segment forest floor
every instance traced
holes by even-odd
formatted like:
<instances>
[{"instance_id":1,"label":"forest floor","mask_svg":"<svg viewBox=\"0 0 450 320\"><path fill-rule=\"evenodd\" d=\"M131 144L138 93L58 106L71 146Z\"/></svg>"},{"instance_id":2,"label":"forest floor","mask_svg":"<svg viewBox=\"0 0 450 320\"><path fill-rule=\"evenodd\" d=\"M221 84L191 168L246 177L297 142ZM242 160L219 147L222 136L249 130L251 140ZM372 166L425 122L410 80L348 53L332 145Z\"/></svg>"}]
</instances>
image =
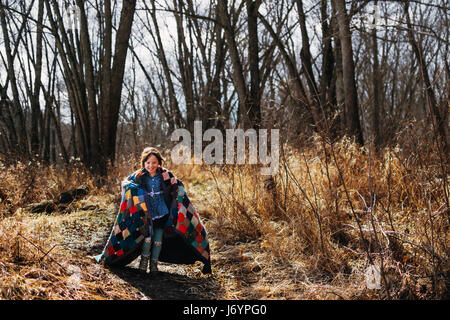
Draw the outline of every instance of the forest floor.
<instances>
[{"instance_id":1,"label":"forest floor","mask_svg":"<svg viewBox=\"0 0 450 320\"><path fill-rule=\"evenodd\" d=\"M159 273L143 275L138 272L139 258L123 268L108 268L93 261L92 257L101 252L108 238L116 216L120 198L116 195L109 194L99 195L88 195L83 199L73 203L63 212L33 214L20 209L11 217L3 219L2 224L4 235L15 230L15 241L11 241L10 253L14 256L10 261L0 261L0 286L4 299L118 299L126 300L171 299L338 299L344 294L339 293L339 289L326 284L312 283L306 284L298 268L277 263L264 252L263 239L246 241L236 240L230 232L228 237L223 237L225 227L214 218L215 214L210 208L210 189L208 181L195 181L187 186L188 194L200 215L207 230L211 250L212 274L206 276L201 273L202 265L199 261L193 265L159 264Z\"/></svg>"},{"instance_id":2,"label":"forest floor","mask_svg":"<svg viewBox=\"0 0 450 320\"><path fill-rule=\"evenodd\" d=\"M262 268L258 266L257 255L261 245L255 241L231 243L218 238L215 233L217 225L213 223L208 208L208 192L205 188L206 183L193 182L188 193L203 221L207 230L211 249L212 274L206 276L201 273L202 265L199 261L193 265L159 264L159 273L143 275L137 271L139 258L124 268L108 268L94 262L92 256L101 253L111 231L117 212L120 197L110 194L89 196L71 205L69 209L62 212L32 214L21 209L13 216L3 220L2 226L5 230L11 227L17 232L16 241L18 249L12 254L16 256L13 263L4 261L0 266L5 272L2 278L0 273L0 286L5 299L43 299L152 299L242 299L293 298L297 290L291 287L290 293L286 297L287 291L269 293L276 288L276 272L264 272L264 282L270 282L271 289L260 294L253 286L261 276ZM49 283L59 282L58 290Z\"/></svg>"},{"instance_id":3,"label":"forest floor","mask_svg":"<svg viewBox=\"0 0 450 320\"><path fill-rule=\"evenodd\" d=\"M322 162L315 148L301 154L289 153L272 188L254 167L215 167L185 166L171 167L174 174L181 180L207 231L211 252L212 274L203 275L201 262L190 265L159 263L159 274L142 275L138 270L139 258L123 268L108 268L94 261L93 256L101 253L108 239L120 205L120 179L128 174L132 165L125 163L114 171L108 184L101 188L95 188L89 175L79 168L61 170L57 168L19 164L0 170L0 299L90 300L103 299L127 300L190 299L194 300L219 299L333 300L392 299L447 299L449 290L448 227L447 185L443 184L437 159L430 159L424 174L398 151L386 151L388 155L367 161L367 153L344 141L336 147L337 158L335 163ZM78 187L81 181L91 188L87 195L51 213L31 213L27 204L56 199L64 192ZM384 269L383 281L367 274L380 266ZM372 194L377 194L377 207L368 207ZM429 177L429 182L423 183L423 177ZM378 283L371 286L370 279Z\"/></svg>"}]
</instances>

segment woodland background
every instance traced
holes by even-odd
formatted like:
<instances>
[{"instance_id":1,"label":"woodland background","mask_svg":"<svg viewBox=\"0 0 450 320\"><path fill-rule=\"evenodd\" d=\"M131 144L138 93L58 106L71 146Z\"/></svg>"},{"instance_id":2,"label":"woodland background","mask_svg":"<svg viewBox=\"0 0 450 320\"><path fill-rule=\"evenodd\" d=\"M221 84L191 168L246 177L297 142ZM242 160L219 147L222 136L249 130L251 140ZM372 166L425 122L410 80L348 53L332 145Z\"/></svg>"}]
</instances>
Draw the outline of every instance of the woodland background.
<instances>
[{"instance_id":1,"label":"woodland background","mask_svg":"<svg viewBox=\"0 0 450 320\"><path fill-rule=\"evenodd\" d=\"M262 177L253 165L174 166L168 161L167 166L185 182L210 232L216 277L204 279L198 274L198 288L211 288L203 298L417 299L448 298L449 278L448 250L449 202L448 171L448 141L450 77L449 54L449 1L284 0L276 1L227 0L207 1L110 1L0 0L0 186L1 242L0 287L3 298L135 298L140 295L119 296L114 285L105 290L105 280L88 277L92 265L63 248L52 250L68 239L66 219L87 220L86 229L108 216L103 232L107 235L110 222L114 219L120 180L136 168L143 146L157 146L168 156L173 143L169 137L177 127L193 131L194 120L201 120L204 128L280 129L281 169L275 176ZM61 207L54 201L51 214L31 212L29 204L56 199L60 193L83 185L89 188L88 200L75 200ZM67 286L68 267L52 262L50 251L61 260L81 268L83 290ZM376 290L367 289L363 272L372 264L381 271L381 288ZM105 234L80 247L83 254L101 249ZM92 209L100 202L112 210ZM114 275L95 271L114 282ZM55 232L42 231L55 223ZM144 296L152 298L152 291L144 291Z\"/></svg>"}]
</instances>

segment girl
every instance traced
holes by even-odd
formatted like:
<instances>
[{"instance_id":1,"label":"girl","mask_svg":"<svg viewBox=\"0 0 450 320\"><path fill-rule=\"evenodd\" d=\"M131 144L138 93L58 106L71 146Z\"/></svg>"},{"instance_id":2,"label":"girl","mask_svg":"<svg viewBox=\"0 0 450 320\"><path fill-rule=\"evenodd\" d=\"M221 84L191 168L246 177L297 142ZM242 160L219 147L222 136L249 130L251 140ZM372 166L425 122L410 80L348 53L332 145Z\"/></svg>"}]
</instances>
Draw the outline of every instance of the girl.
<instances>
[{"instance_id":1,"label":"girl","mask_svg":"<svg viewBox=\"0 0 450 320\"><path fill-rule=\"evenodd\" d=\"M145 198L148 210L150 210L153 228L153 248L151 251L151 255L150 272L158 272L157 264L162 245L162 238L165 224L167 220L169 212L168 208L164 201L162 187L162 181L161 168L163 160L165 160L157 149L149 147L144 149L141 156L141 165L149 172L142 179L142 183L147 192ZM145 237L139 267L140 270L145 273L147 269L149 261L151 242L152 242L150 237Z\"/></svg>"},{"instance_id":2,"label":"girl","mask_svg":"<svg viewBox=\"0 0 450 320\"><path fill-rule=\"evenodd\" d=\"M207 234L200 217L187 196L183 183L178 179L167 169L162 166L164 158L156 148L148 147L142 151L140 164L142 168L130 175L122 183L122 199L119 212L109 238L102 253L94 258L98 262L103 262L110 266L125 266L141 255L139 266L141 272L146 273L150 260L150 272L157 272L158 261L182 264L192 264L199 260L205 264L202 270L204 274L211 273L210 258L210 248Z\"/></svg>"}]
</instances>

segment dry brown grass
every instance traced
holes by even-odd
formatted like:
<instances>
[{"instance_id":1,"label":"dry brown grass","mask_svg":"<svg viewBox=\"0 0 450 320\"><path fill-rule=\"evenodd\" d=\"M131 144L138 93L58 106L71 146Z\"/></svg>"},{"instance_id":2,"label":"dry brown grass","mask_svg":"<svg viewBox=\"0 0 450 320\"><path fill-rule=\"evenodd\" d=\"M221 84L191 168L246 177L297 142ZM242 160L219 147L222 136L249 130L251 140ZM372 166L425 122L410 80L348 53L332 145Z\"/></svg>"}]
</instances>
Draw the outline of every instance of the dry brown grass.
<instances>
[{"instance_id":1,"label":"dry brown grass","mask_svg":"<svg viewBox=\"0 0 450 320\"><path fill-rule=\"evenodd\" d=\"M70 248L67 241L63 241L60 234L61 228L68 227L66 222L73 218L66 215L51 217L44 215L35 215L31 217L18 211L13 217L5 218L1 221L0 228L0 299L48 299L52 300L71 299L139 299L143 296L137 290L133 290L127 283L115 277L110 276L109 271L94 263L85 255L78 253ZM73 225L74 229L80 228L80 215ZM78 233L78 237L82 238L83 234ZM104 229L107 225L98 225Z\"/></svg>"},{"instance_id":2,"label":"dry brown grass","mask_svg":"<svg viewBox=\"0 0 450 320\"><path fill-rule=\"evenodd\" d=\"M45 165L37 161L32 161L24 162L18 161L10 165L6 165L0 157L0 194L4 195L0 204L0 215L5 216L12 214L17 210L29 204L39 202L43 200L51 200L57 198L62 192L85 185L91 190L91 195L100 192L94 185L94 179L78 160L63 168Z\"/></svg>"},{"instance_id":3,"label":"dry brown grass","mask_svg":"<svg viewBox=\"0 0 450 320\"><path fill-rule=\"evenodd\" d=\"M447 169L431 144L414 143L401 149L388 147L376 154L372 150L361 148L345 138L331 145L314 136L309 147L299 151L287 146L283 147L279 173L274 178L276 189L265 189L265 176L259 175L259 167L247 165L233 166L179 165L166 164L185 184L190 197L203 219L209 234L212 253L213 276L221 290L216 285L206 290L205 296L224 299L448 299L449 274L448 251L448 233L449 221ZM83 251L75 251L77 239L82 239L84 232L107 229L115 214L119 181L136 168L133 163L123 163L110 171L110 180L102 189L95 188L91 177L80 167L62 171L52 167L27 167L24 163L2 169L0 189L9 196L0 203L0 295L4 299L138 299L142 297L141 292L89 260ZM88 198L72 205L71 214L32 215L21 209L27 202L51 198L60 192L78 186L81 182L89 183L91 191ZM372 263L382 270L381 289L366 288L365 271ZM92 201L100 205L98 210L81 210ZM81 282L73 288L74 274L81 274ZM73 246L56 245L67 243Z\"/></svg>"},{"instance_id":4,"label":"dry brown grass","mask_svg":"<svg viewBox=\"0 0 450 320\"><path fill-rule=\"evenodd\" d=\"M241 166L203 167L212 175L202 205L210 210L208 227L219 255L216 265L230 269L235 278L231 285L241 289L240 296L254 298L321 299L382 299L423 299L448 297L449 274L448 245L449 212L447 203L448 185L444 184L439 158L431 153L409 154L397 148L385 149L375 157L370 150L358 147L345 138L331 146L322 142L321 138L315 137L310 147L302 151L285 147L279 174L275 177L277 203L273 201L273 192L264 190L264 178L255 166ZM373 264L382 269L381 290L367 290L365 282L365 269ZM193 195L199 194L196 188Z\"/></svg>"}]
</instances>

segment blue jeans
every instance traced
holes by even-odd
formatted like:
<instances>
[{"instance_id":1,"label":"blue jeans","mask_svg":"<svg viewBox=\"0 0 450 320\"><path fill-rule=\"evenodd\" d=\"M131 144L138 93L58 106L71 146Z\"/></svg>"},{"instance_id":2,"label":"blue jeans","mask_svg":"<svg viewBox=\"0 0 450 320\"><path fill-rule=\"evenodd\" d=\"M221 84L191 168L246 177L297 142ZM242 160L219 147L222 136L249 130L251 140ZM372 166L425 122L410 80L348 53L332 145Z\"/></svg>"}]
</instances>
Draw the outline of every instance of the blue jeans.
<instances>
[{"instance_id":1,"label":"blue jeans","mask_svg":"<svg viewBox=\"0 0 450 320\"><path fill-rule=\"evenodd\" d=\"M153 233L153 246L151 254L151 259L154 260L158 260L162 245L162 238L164 229L162 228L154 228ZM146 256L150 256L151 240L149 237L144 239L144 244L142 250L142 255Z\"/></svg>"}]
</instances>

